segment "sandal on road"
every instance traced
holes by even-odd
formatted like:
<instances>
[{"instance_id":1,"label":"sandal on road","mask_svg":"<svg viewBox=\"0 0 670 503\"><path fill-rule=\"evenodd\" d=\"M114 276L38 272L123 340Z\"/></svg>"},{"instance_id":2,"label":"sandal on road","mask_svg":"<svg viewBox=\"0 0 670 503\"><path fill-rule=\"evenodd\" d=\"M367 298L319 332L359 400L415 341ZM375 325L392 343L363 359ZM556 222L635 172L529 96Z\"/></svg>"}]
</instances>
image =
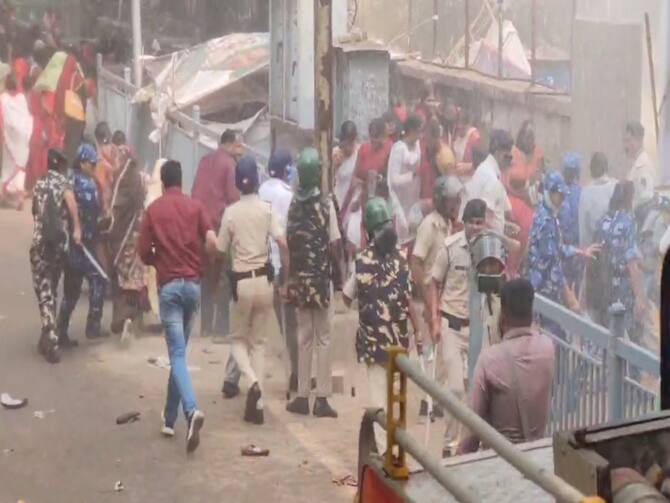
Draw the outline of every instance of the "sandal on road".
<instances>
[{"instance_id":1,"label":"sandal on road","mask_svg":"<svg viewBox=\"0 0 670 503\"><path fill-rule=\"evenodd\" d=\"M256 446L251 444L241 449L241 455L249 457L261 457L268 456L270 452L269 449L264 449Z\"/></svg>"}]
</instances>

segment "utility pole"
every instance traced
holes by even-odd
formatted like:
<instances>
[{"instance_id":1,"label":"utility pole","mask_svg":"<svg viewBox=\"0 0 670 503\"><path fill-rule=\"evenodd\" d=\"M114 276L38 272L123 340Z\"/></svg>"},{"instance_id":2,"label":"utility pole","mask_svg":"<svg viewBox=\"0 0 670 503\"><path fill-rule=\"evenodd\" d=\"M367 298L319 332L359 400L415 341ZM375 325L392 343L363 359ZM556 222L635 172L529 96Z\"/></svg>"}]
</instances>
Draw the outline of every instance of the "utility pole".
<instances>
[{"instance_id":1,"label":"utility pole","mask_svg":"<svg viewBox=\"0 0 670 503\"><path fill-rule=\"evenodd\" d=\"M141 9L140 0L132 0L131 9L132 30L133 44L133 54L134 82L135 86L138 88L142 86L142 75L143 73L141 60L142 52L142 39L141 16Z\"/></svg>"},{"instance_id":2,"label":"utility pole","mask_svg":"<svg viewBox=\"0 0 670 503\"><path fill-rule=\"evenodd\" d=\"M315 76L315 142L322 164L322 170L321 189L323 194L329 194L333 185L332 162L333 138L333 63L332 28L332 0L314 0L314 24Z\"/></svg>"}]
</instances>

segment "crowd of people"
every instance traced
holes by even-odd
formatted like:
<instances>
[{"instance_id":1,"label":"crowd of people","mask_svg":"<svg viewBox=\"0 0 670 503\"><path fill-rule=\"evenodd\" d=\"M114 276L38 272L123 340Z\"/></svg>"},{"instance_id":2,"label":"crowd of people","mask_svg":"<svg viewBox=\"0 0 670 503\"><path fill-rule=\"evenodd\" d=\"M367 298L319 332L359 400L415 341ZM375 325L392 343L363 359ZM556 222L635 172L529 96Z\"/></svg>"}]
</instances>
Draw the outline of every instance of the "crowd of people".
<instances>
[{"instance_id":1,"label":"crowd of people","mask_svg":"<svg viewBox=\"0 0 670 503\"><path fill-rule=\"evenodd\" d=\"M112 132L104 121L86 131L86 102L95 95L95 83L87 84L87 52L60 51L53 37L33 41L30 51L16 43L11 65L1 66L0 125L2 144L2 201L20 209L25 197L31 197L34 232L29 254L42 328L37 349L49 363L59 363L61 351L78 346L68 329L86 278L90 303L84 336L92 340L108 336L102 318L106 297L113 298L112 330L126 344L153 303L161 318L171 367L161 433L174 437L180 403L188 423L187 451L197 449L205 415L199 410L186 363L186 348L199 310L201 336L226 336L232 346L221 391L229 400L240 394L241 376L248 384L244 421L263 425L265 347L270 325L276 320L288 355L287 392L296 394L287 404L288 412L320 418L338 418L331 402L331 330L335 292L341 292L345 306L357 306L359 323L355 340L357 359L367 370L371 406L385 407L387 347L396 346L434 356L435 379L465 400L469 388L471 406L514 443L539 438L546 428L554 372L554 346L546 332L567 341L571 336L550 319L534 319L533 300L536 292L606 327L611 323L611 306L618 303L625 309L625 329L629 339L644 345L654 307L659 303L659 260L670 244L670 201L655 192L655 170L643 147L645 130L637 121L622 126L625 151L631 165L625 180L611 178L606 153L594 152L589 163L590 181L583 186L582 157L569 151L553 170L536 140L532 121L523 122L516 137L501 129L480 132L465 105L426 93L411 111L401 103L369 124L367 139L362 142L354 122L344 121L332 156L334 176L332 195L321 193L322 160L312 147L298 153L277 147L272 154L265 173L245 151L239 131L223 132L218 149L200 159L190 197L183 192L181 164L173 160L159 160L150 176L144 172L123 131ZM484 233L498 237L506 250L489 272L506 278L494 303L490 303L484 349L469 373L469 331L473 242ZM445 412L422 401L420 414L446 417L445 455L476 450L480 443ZM63 276L63 299L57 304L59 277Z\"/></svg>"}]
</instances>

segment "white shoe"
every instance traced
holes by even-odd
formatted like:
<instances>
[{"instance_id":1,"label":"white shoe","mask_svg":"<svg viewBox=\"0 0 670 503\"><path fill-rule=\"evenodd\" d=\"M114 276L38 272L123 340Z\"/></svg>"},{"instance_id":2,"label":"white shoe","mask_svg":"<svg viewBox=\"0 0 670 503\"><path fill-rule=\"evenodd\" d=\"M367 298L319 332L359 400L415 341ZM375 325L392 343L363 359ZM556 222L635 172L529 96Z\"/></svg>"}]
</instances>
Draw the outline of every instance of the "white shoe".
<instances>
[{"instance_id":1,"label":"white shoe","mask_svg":"<svg viewBox=\"0 0 670 503\"><path fill-rule=\"evenodd\" d=\"M133 336L132 329L132 319L126 319L123 325L123 329L120 340L120 344L122 348L127 349L130 345L132 341Z\"/></svg>"},{"instance_id":2,"label":"white shoe","mask_svg":"<svg viewBox=\"0 0 670 503\"><path fill-rule=\"evenodd\" d=\"M161 433L164 437L169 438L171 438L175 436L175 431L173 427L166 426L164 413L161 414L163 423L161 429Z\"/></svg>"}]
</instances>

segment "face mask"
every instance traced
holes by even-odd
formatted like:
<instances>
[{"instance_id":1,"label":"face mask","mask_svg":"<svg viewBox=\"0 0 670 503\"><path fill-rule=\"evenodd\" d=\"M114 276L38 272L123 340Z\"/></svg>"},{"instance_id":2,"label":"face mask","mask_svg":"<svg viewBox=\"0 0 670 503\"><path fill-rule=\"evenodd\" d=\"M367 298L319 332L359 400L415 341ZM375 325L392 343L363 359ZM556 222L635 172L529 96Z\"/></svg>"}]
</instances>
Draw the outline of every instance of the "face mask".
<instances>
[{"instance_id":1,"label":"face mask","mask_svg":"<svg viewBox=\"0 0 670 503\"><path fill-rule=\"evenodd\" d=\"M387 224L374 234L374 244L377 250L383 255L388 255L394 250L397 244L398 238L395 228L392 224Z\"/></svg>"}]
</instances>

